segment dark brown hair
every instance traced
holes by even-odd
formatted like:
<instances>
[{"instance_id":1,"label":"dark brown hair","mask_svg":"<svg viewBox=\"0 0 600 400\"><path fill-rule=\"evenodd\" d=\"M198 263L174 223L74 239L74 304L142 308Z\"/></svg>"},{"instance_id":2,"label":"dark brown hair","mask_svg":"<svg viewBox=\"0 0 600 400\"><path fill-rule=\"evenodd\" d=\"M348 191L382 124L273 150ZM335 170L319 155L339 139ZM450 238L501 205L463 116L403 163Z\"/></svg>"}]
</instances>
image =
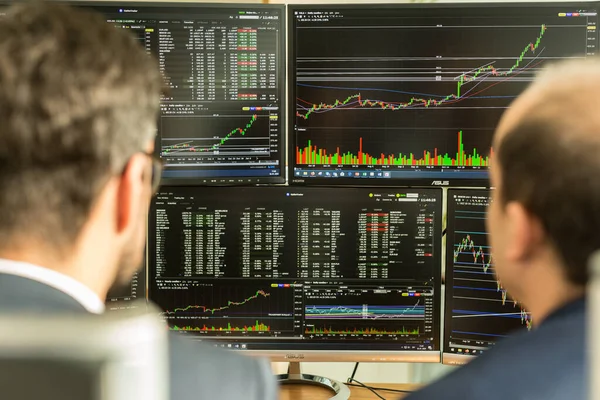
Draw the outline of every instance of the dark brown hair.
<instances>
[{"instance_id":1,"label":"dark brown hair","mask_svg":"<svg viewBox=\"0 0 600 400\"><path fill-rule=\"evenodd\" d=\"M108 23L100 15L62 5L43 3L30 3L11 6L0 20L0 246L5 246L20 238L38 240L59 250L73 243L86 220L97 195L112 174L119 173L133 154L142 151L155 134L155 125L159 104L162 79L156 63L129 33Z\"/></svg>"}]
</instances>

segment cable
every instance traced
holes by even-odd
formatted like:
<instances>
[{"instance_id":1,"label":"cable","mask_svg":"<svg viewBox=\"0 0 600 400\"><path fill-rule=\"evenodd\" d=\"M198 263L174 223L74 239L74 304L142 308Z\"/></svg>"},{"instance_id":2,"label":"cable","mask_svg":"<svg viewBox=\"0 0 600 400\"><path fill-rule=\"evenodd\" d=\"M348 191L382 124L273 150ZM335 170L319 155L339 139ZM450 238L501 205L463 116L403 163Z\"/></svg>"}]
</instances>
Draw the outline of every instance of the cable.
<instances>
[{"instance_id":1,"label":"cable","mask_svg":"<svg viewBox=\"0 0 600 400\"><path fill-rule=\"evenodd\" d=\"M387 391L397 393L412 393L412 391L408 390L395 389L389 388L375 387L366 385L359 381L354 378L356 374L358 368L359 362L356 362L352 373L350 377L346 380L348 386L361 387L369 390L375 394L379 398L385 400L385 398L378 394L377 391ZM357 383L351 383L355 381Z\"/></svg>"},{"instance_id":2,"label":"cable","mask_svg":"<svg viewBox=\"0 0 600 400\"><path fill-rule=\"evenodd\" d=\"M358 365L359 367L359 362L356 362L352 373L350 377L347 379L347 383L351 383L354 378L357 371Z\"/></svg>"},{"instance_id":3,"label":"cable","mask_svg":"<svg viewBox=\"0 0 600 400\"><path fill-rule=\"evenodd\" d=\"M380 399L384 399L377 393L374 392L377 391L381 391L397 393L411 393L414 391L410 390L395 389L389 388L385 388L373 386L369 386L362 383L353 378L352 379L348 378L348 383L346 383L346 385L351 386L361 387L369 390L376 394ZM351 382L356 382L356 385L355 383Z\"/></svg>"},{"instance_id":4,"label":"cable","mask_svg":"<svg viewBox=\"0 0 600 400\"><path fill-rule=\"evenodd\" d=\"M365 388L369 390L373 393L379 398L383 400L387 400L385 398L378 394L376 390L354 379L349 378L349 380L356 382L358 384L354 384L349 382L348 385L352 386L356 386Z\"/></svg>"}]
</instances>

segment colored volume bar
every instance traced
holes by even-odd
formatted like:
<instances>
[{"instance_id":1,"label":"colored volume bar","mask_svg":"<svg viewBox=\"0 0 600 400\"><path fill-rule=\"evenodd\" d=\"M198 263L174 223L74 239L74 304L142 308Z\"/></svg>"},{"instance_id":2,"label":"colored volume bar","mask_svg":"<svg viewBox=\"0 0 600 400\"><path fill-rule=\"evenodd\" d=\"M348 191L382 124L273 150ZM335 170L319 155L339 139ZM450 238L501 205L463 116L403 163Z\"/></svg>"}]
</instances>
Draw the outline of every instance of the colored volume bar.
<instances>
[{"instance_id":1,"label":"colored volume bar","mask_svg":"<svg viewBox=\"0 0 600 400\"><path fill-rule=\"evenodd\" d=\"M489 166L491 157L494 152L490 149L491 156L487 157L483 157L477 153L477 149L474 149L472 154L467 154L464 149L463 138L463 131L458 131L458 147L457 152L454 158L447 154L442 155L438 155L438 148L434 149L433 155L428 151L423 152L422 159L412 153L405 155L399 152L398 156L381 154L377 157L371 155L363 152L363 139L359 138L359 147L358 156L349 152L341 154L338 146L335 154L328 154L326 150L317 148L317 146L313 146L309 139L308 146L303 149L296 147L296 165L306 164L321 165L410 165L433 166Z\"/></svg>"},{"instance_id":2,"label":"colored volume bar","mask_svg":"<svg viewBox=\"0 0 600 400\"><path fill-rule=\"evenodd\" d=\"M360 329L354 328L355 329L338 330L331 328L319 328L313 327L305 329L305 334L369 334L392 335L417 335L420 333L419 328L413 330L407 329L403 327L399 330L390 330L371 328Z\"/></svg>"},{"instance_id":3,"label":"colored volume bar","mask_svg":"<svg viewBox=\"0 0 600 400\"><path fill-rule=\"evenodd\" d=\"M229 324L225 328L221 327L215 327L213 326L209 327L205 325L202 327L195 327L187 326L183 327L173 326L170 330L179 331L190 331L213 332L268 332L271 330L270 326L260 323L257 320L254 326L234 327Z\"/></svg>"}]
</instances>

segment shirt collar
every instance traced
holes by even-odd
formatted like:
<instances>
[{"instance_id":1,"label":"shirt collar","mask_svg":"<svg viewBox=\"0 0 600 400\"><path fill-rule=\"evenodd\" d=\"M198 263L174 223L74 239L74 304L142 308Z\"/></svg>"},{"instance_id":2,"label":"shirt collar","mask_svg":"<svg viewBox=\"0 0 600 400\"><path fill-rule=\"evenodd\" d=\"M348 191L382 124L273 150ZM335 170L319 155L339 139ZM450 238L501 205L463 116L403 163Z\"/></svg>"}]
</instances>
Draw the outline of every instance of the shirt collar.
<instances>
[{"instance_id":1,"label":"shirt collar","mask_svg":"<svg viewBox=\"0 0 600 400\"><path fill-rule=\"evenodd\" d=\"M551 313L541 322L540 326L552 320L559 319L565 316L582 311L585 312L586 304L586 300L585 296L569 302L563 305Z\"/></svg>"},{"instance_id":2,"label":"shirt collar","mask_svg":"<svg viewBox=\"0 0 600 400\"><path fill-rule=\"evenodd\" d=\"M105 306L96 293L80 282L68 276L50 269L28 263L4 259L0 259L0 274L7 274L29 279L47 285L68 295L78 302L89 312L96 314L100 314L104 312Z\"/></svg>"}]
</instances>

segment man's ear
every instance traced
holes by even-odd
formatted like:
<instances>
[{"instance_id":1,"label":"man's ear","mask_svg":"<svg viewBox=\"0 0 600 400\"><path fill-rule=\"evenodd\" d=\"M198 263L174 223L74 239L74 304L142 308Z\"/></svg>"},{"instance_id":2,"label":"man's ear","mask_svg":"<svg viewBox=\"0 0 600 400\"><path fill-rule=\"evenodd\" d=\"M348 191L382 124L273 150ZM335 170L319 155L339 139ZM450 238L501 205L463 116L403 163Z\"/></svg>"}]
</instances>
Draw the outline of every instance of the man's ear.
<instances>
[{"instance_id":1,"label":"man's ear","mask_svg":"<svg viewBox=\"0 0 600 400\"><path fill-rule=\"evenodd\" d=\"M147 156L140 153L131 157L120 178L117 190L117 222L116 226L119 234L125 233L131 228L135 227L137 223L136 219L139 215L139 208L142 203L141 199L145 192L144 188L147 184L145 179L146 170L148 166Z\"/></svg>"},{"instance_id":2,"label":"man's ear","mask_svg":"<svg viewBox=\"0 0 600 400\"><path fill-rule=\"evenodd\" d=\"M505 206L506 225L509 230L507 237L506 256L509 261L518 262L528 259L543 239L543 230L539 219L531 214L521 203L515 202L510 202Z\"/></svg>"}]
</instances>

